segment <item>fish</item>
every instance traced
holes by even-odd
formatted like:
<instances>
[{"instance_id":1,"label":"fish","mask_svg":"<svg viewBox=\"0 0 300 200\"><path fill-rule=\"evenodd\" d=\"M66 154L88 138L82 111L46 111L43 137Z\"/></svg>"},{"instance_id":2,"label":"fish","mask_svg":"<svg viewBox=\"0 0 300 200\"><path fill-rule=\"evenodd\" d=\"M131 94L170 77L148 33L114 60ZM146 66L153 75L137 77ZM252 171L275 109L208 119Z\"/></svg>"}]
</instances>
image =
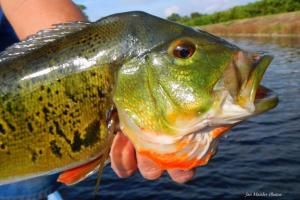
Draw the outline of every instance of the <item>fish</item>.
<instances>
[{"instance_id":1,"label":"fish","mask_svg":"<svg viewBox=\"0 0 300 200\"><path fill-rule=\"evenodd\" d=\"M10 47L0 54L0 185L56 173L61 173L59 181L70 185L82 180L97 169L108 158L108 154L115 132L120 129L130 140L138 153L151 159L162 169L178 169L185 170L200 166L206 165L216 152L219 137L234 126L251 117L265 112L275 107L278 103L278 98L274 92L260 84L266 70L272 60L272 56L246 51L218 37L204 31L172 22L141 11L134 11L107 16L95 22L77 22L58 24L53 28L41 31L25 40Z\"/></svg>"}]
</instances>

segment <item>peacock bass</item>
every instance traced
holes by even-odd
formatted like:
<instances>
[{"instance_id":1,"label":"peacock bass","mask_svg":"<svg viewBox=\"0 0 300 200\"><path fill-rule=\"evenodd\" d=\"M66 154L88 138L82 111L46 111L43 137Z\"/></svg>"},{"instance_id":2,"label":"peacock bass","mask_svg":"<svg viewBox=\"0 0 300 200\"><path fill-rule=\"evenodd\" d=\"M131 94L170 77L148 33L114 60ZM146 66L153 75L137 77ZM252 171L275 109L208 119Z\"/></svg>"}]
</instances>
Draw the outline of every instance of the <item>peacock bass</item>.
<instances>
[{"instance_id":1,"label":"peacock bass","mask_svg":"<svg viewBox=\"0 0 300 200\"><path fill-rule=\"evenodd\" d=\"M12 46L0 55L0 185L43 175L74 170L81 173L80 177L73 178L69 184L74 183L98 167L100 160L104 161L107 157L114 131L111 122L122 130L132 142L138 152L154 161L163 169L188 169L206 164L215 153L218 137L235 125L250 117L264 112L276 106L278 99L272 91L260 85L263 74L272 60L271 56L248 53L222 39L205 32L165 20L143 12L128 12L108 16L94 23L82 22L59 24L54 28L39 32L26 40ZM118 119L112 119L112 111L115 107Z\"/></svg>"}]
</instances>

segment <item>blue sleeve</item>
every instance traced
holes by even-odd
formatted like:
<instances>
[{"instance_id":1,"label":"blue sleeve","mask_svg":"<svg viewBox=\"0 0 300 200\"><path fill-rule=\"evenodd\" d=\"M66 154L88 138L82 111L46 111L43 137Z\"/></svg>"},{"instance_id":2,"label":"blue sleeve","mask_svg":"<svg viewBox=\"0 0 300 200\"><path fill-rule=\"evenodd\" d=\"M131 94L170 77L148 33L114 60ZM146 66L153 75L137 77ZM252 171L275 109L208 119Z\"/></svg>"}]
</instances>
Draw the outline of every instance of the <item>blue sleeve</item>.
<instances>
[{"instance_id":1,"label":"blue sleeve","mask_svg":"<svg viewBox=\"0 0 300 200\"><path fill-rule=\"evenodd\" d=\"M3 14L1 10L0 11L0 52L4 50L6 48L14 43L18 42L19 41L13 29L6 18Z\"/></svg>"}]
</instances>

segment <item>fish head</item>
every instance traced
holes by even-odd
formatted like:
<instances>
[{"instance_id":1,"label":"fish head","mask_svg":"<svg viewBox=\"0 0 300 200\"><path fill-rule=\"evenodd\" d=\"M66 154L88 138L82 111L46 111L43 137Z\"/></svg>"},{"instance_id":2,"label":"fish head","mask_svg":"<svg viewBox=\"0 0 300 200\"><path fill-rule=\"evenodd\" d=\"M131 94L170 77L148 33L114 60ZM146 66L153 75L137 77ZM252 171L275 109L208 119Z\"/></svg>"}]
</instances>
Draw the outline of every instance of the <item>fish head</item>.
<instances>
[{"instance_id":1,"label":"fish head","mask_svg":"<svg viewBox=\"0 0 300 200\"><path fill-rule=\"evenodd\" d=\"M145 50L137 56L130 59L121 66L117 76L117 81L114 96L114 102L118 111L121 129L134 144L136 151L152 160L163 169L190 169L196 166L205 165L215 153L219 136L236 124L252 116L266 111L276 106L278 99L271 91L259 84L266 69L272 60L271 56L266 55L262 56L255 53L248 53L222 39L202 31L166 21L162 21L168 26L165 28L152 26L153 30L148 32L148 42L152 37L155 42Z\"/></svg>"}]
</instances>

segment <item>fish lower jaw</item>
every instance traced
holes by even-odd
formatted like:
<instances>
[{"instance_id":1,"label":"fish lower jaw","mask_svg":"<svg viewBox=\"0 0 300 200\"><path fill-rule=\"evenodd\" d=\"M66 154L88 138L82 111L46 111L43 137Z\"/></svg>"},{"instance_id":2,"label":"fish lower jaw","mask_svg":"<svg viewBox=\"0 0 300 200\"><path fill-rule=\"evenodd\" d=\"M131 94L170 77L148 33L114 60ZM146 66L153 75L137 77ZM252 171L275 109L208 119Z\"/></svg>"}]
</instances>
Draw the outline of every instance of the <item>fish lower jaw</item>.
<instances>
[{"instance_id":1,"label":"fish lower jaw","mask_svg":"<svg viewBox=\"0 0 300 200\"><path fill-rule=\"evenodd\" d=\"M275 93L271 90L261 85L259 85L252 98L245 98L239 97L239 105L244 108L246 109L254 115L265 112L271 109L276 106L278 102L278 98Z\"/></svg>"},{"instance_id":2,"label":"fish lower jaw","mask_svg":"<svg viewBox=\"0 0 300 200\"><path fill-rule=\"evenodd\" d=\"M255 100L254 99L255 110L255 114L259 114L267 111L273 108L277 105L279 100L276 94L271 90L261 85L260 85L256 93Z\"/></svg>"}]
</instances>

